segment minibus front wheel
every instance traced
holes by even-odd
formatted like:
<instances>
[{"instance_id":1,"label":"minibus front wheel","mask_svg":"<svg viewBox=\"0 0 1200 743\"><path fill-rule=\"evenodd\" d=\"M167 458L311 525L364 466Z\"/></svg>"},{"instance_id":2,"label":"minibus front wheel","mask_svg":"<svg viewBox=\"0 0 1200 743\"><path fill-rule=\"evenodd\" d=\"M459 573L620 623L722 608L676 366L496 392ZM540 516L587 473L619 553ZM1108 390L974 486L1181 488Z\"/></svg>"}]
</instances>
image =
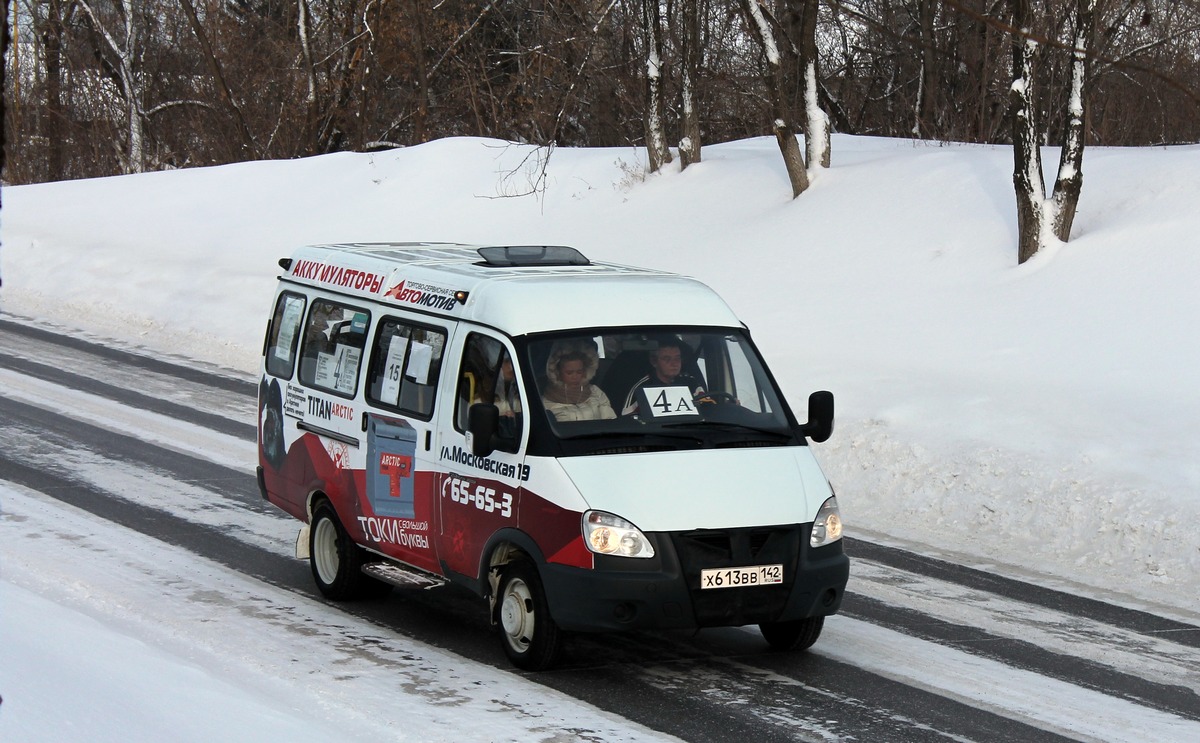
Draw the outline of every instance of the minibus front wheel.
<instances>
[{"instance_id":1,"label":"minibus front wheel","mask_svg":"<svg viewBox=\"0 0 1200 743\"><path fill-rule=\"evenodd\" d=\"M797 620L760 624L759 628L764 638L774 651L802 650L810 647L817 641L823 628L824 616L818 616Z\"/></svg>"},{"instance_id":2,"label":"minibus front wheel","mask_svg":"<svg viewBox=\"0 0 1200 743\"><path fill-rule=\"evenodd\" d=\"M522 559L505 564L502 571L497 600L497 611L505 653L514 665L525 670L540 671L552 667L558 659L562 643L561 631L550 615L544 589L535 566L526 560Z\"/></svg>"}]
</instances>

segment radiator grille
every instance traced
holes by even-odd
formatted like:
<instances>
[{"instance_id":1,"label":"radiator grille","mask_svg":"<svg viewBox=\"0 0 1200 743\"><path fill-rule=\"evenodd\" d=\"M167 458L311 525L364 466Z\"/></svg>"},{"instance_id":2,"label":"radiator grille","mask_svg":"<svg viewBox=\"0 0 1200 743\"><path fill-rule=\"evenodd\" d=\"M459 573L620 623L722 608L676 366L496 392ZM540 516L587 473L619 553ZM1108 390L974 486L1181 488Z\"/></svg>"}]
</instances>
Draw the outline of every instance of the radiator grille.
<instances>
[{"instance_id":1,"label":"radiator grille","mask_svg":"<svg viewBox=\"0 0 1200 743\"><path fill-rule=\"evenodd\" d=\"M796 574L803 534L801 525L722 530L703 530L676 533L671 536L692 600L699 626L729 626L772 621L779 616L787 602L790 587ZM785 567L783 585L703 590L699 588L701 571L706 569L758 565L781 564Z\"/></svg>"}]
</instances>

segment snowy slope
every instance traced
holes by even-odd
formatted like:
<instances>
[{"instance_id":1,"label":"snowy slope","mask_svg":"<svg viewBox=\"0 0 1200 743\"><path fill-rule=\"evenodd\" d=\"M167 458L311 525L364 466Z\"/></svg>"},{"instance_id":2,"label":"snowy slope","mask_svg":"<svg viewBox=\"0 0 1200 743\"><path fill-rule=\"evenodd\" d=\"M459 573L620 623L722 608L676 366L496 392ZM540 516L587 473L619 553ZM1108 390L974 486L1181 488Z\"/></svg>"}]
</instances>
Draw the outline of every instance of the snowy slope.
<instances>
[{"instance_id":1,"label":"snowy slope","mask_svg":"<svg viewBox=\"0 0 1200 743\"><path fill-rule=\"evenodd\" d=\"M706 147L702 164L645 177L640 153L632 149L557 149L548 160L544 189L536 190L543 152L490 140L450 139L402 150L228 166L5 189L2 229L3 308L159 349L193 354L252 372L278 258L304 242L401 239L571 244L592 257L687 272L714 286L746 320L795 405L815 388L836 392L840 427L821 455L854 526L1200 610L1200 539L1190 527L1200 510L1200 396L1193 379L1200 364L1200 256L1195 236L1200 233L1200 147L1087 150L1083 196L1072 241L1017 267L1009 149L837 136L832 165L799 200L791 201L774 140L765 138Z\"/></svg>"},{"instance_id":2,"label":"snowy slope","mask_svg":"<svg viewBox=\"0 0 1200 743\"><path fill-rule=\"evenodd\" d=\"M1200 367L1200 209L1200 147L1087 150L1083 194L1072 240L1018 267L1009 149L835 136L832 169L818 174L810 191L793 201L773 138L706 146L703 162L684 171L645 176L643 155L634 149L557 149L538 184L544 152L485 139L447 139L408 149L6 188L0 218L0 311L59 324L148 349L197 357L253 374L279 258L304 243L361 239L571 244L592 258L690 273L719 290L745 321L795 407L815 388L837 394L838 428L817 453L838 492L850 533L902 544L1134 605L1166 606L1185 618L1200 616L1200 399L1195 370ZM7 585L5 603L38 614L41 600Z\"/></svg>"}]
</instances>

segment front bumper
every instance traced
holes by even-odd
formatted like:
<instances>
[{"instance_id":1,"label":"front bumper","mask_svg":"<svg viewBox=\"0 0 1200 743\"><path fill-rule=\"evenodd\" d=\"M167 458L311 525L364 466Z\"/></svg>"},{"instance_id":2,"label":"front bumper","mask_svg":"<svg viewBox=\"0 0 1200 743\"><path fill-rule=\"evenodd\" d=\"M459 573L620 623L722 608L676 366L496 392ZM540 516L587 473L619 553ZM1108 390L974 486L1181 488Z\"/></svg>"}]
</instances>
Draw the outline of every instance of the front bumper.
<instances>
[{"instance_id":1,"label":"front bumper","mask_svg":"<svg viewBox=\"0 0 1200 743\"><path fill-rule=\"evenodd\" d=\"M596 555L594 570L550 564L540 566L551 614L561 628L572 631L599 631L737 626L794 620L837 613L849 575L849 560L839 542L816 549L809 547L810 524L738 529L646 534L654 543L656 555L648 560ZM775 585L701 590L699 577L703 569L760 565L783 564L785 582Z\"/></svg>"}]
</instances>

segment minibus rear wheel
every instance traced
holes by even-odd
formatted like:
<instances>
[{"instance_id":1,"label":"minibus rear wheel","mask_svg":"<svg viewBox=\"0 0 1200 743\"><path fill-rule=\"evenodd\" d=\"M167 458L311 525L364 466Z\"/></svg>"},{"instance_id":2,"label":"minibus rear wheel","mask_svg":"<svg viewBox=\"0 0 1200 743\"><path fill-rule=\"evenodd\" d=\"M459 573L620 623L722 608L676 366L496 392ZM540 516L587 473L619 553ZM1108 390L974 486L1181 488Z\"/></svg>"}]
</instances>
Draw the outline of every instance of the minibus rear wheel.
<instances>
[{"instance_id":1,"label":"minibus rear wheel","mask_svg":"<svg viewBox=\"0 0 1200 743\"><path fill-rule=\"evenodd\" d=\"M561 651L562 639L560 630L550 615L544 590L535 566L525 559L509 562L502 570L497 602L497 611L505 653L514 665L525 670L536 671L546 670L555 664Z\"/></svg>"},{"instance_id":2,"label":"minibus rear wheel","mask_svg":"<svg viewBox=\"0 0 1200 743\"><path fill-rule=\"evenodd\" d=\"M362 567L367 561L365 551L353 542L339 520L333 507L327 502L322 502L314 511L309 530L310 567L317 587L324 596L332 600L343 601L382 596L390 591L390 586L361 572Z\"/></svg>"},{"instance_id":3,"label":"minibus rear wheel","mask_svg":"<svg viewBox=\"0 0 1200 743\"><path fill-rule=\"evenodd\" d=\"M777 651L800 650L809 648L817 641L823 628L824 616L819 616L804 619L771 623L764 623L759 625L760 631L772 649Z\"/></svg>"}]
</instances>

